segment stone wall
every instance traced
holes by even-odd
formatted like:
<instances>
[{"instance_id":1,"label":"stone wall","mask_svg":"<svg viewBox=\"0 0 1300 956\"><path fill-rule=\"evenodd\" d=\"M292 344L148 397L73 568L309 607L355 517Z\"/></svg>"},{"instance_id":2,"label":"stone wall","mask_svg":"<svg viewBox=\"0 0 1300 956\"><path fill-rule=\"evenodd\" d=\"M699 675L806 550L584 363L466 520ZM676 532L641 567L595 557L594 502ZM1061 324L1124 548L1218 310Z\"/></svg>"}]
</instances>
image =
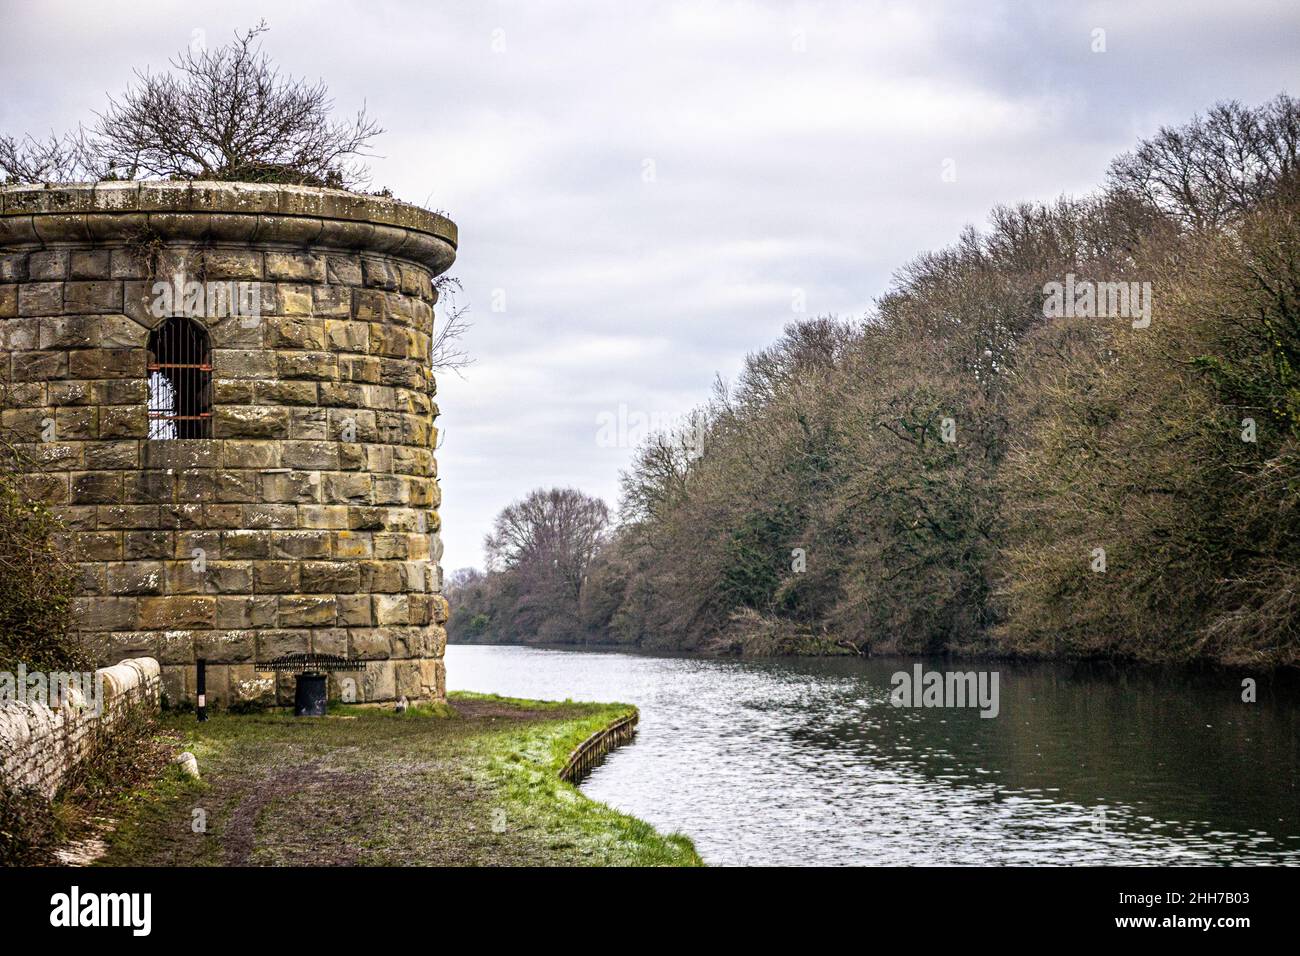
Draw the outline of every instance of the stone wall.
<instances>
[{"instance_id":1,"label":"stone wall","mask_svg":"<svg viewBox=\"0 0 1300 956\"><path fill-rule=\"evenodd\" d=\"M34 789L48 799L54 796L70 771L97 748L126 715L140 708L157 713L160 701L161 680L159 663L151 658L138 658L96 671L96 680L102 678L103 709L79 708L70 701L55 709L43 703L0 702L0 787L14 791Z\"/></svg>"},{"instance_id":2,"label":"stone wall","mask_svg":"<svg viewBox=\"0 0 1300 956\"><path fill-rule=\"evenodd\" d=\"M135 655L158 659L168 700L193 699L196 659L207 659L209 704L291 698L293 680L258 669L258 664L292 652L329 653L369 662L333 677L335 692L348 681L360 700L443 696L446 605L441 595L434 383L430 368L437 277L455 259L456 227L441 216L393 201L332 190L216 183L106 183L91 187L0 189L0 428L35 461L33 486L67 524L66 548L76 559L80 580L78 625L102 664ZM188 307L183 295L160 306L160 284L179 280L213 286L241 283L258 293L259 315L202 315L212 346L212 438L150 440L146 408L148 331Z\"/></svg>"}]
</instances>

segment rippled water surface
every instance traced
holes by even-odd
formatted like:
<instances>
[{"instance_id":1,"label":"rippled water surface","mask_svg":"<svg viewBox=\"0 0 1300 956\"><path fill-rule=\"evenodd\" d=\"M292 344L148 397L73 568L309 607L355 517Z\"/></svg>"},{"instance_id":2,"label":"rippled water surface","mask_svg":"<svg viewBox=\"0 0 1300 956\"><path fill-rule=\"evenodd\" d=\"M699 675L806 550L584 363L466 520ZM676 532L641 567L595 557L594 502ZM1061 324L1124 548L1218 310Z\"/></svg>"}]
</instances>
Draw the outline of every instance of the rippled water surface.
<instances>
[{"instance_id":1,"label":"rippled water surface","mask_svg":"<svg viewBox=\"0 0 1300 956\"><path fill-rule=\"evenodd\" d=\"M641 707L637 741L615 752L582 786L586 794L651 822L660 830L685 832L710 864L1161 864L1300 863L1300 696L1294 681L1260 679L1256 704L1241 702L1241 676L1129 672L1068 665L992 665L999 673L1000 715L983 720L975 709L899 709L889 705L890 675L912 667L908 660L808 659L741 661L512 647L454 646L447 648L448 687L534 698L621 701ZM930 668L983 666L928 663Z\"/></svg>"}]
</instances>

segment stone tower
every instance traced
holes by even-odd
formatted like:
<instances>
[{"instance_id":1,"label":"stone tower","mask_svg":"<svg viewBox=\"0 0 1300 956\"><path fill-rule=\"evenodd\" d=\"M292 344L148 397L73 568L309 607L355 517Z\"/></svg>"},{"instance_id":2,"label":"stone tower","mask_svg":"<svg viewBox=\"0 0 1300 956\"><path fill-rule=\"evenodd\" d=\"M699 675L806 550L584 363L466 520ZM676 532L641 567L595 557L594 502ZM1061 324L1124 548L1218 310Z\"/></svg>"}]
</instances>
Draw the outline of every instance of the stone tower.
<instances>
[{"instance_id":1,"label":"stone tower","mask_svg":"<svg viewBox=\"0 0 1300 956\"><path fill-rule=\"evenodd\" d=\"M0 426L26 457L40 497L57 507L79 575L78 628L102 665L138 655L158 658L170 701L193 698L197 658L208 661L208 700L218 704L284 698L291 685L256 666L291 652L328 653L366 662L332 677L333 688L364 700L443 697L446 605L441 595L434 383L429 363L437 278L456 256L457 226L440 215L392 200L324 189L226 183L163 182L0 188Z\"/></svg>"}]
</instances>

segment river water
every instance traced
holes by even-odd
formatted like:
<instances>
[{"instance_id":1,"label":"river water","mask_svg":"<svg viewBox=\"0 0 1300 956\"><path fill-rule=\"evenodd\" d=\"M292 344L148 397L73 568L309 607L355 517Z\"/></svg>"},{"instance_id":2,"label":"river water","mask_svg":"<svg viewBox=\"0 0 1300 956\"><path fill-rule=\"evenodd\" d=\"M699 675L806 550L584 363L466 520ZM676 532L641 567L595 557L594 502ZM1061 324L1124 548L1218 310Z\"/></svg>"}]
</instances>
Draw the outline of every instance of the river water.
<instances>
[{"instance_id":1,"label":"river water","mask_svg":"<svg viewBox=\"0 0 1300 956\"><path fill-rule=\"evenodd\" d=\"M447 687L531 698L618 701L637 704L642 714L636 741L616 751L582 785L587 795L650 822L663 832L684 832L709 864L933 865L1182 864L1300 863L1300 688L1293 679L1259 677L1256 703L1242 702L1242 674L1128 670L1077 665L1027 665L920 662L930 670L997 670L1000 713L985 719L973 708L899 708L890 704L891 675L919 662L900 659L803 658L742 661L506 646L448 646Z\"/></svg>"}]
</instances>

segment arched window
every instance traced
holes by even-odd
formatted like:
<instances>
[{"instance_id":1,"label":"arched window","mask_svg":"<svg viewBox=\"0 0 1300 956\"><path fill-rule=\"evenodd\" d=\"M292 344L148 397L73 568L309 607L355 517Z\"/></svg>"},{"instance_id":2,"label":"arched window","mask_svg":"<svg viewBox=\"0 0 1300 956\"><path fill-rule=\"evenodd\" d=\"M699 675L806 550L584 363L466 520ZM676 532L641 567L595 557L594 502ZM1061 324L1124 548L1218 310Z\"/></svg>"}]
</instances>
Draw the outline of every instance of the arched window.
<instances>
[{"instance_id":1,"label":"arched window","mask_svg":"<svg viewBox=\"0 0 1300 956\"><path fill-rule=\"evenodd\" d=\"M171 317L161 323L149 336L148 389L149 438L156 439L210 438L212 434L211 420L211 354L207 332L194 321L183 317Z\"/></svg>"}]
</instances>

